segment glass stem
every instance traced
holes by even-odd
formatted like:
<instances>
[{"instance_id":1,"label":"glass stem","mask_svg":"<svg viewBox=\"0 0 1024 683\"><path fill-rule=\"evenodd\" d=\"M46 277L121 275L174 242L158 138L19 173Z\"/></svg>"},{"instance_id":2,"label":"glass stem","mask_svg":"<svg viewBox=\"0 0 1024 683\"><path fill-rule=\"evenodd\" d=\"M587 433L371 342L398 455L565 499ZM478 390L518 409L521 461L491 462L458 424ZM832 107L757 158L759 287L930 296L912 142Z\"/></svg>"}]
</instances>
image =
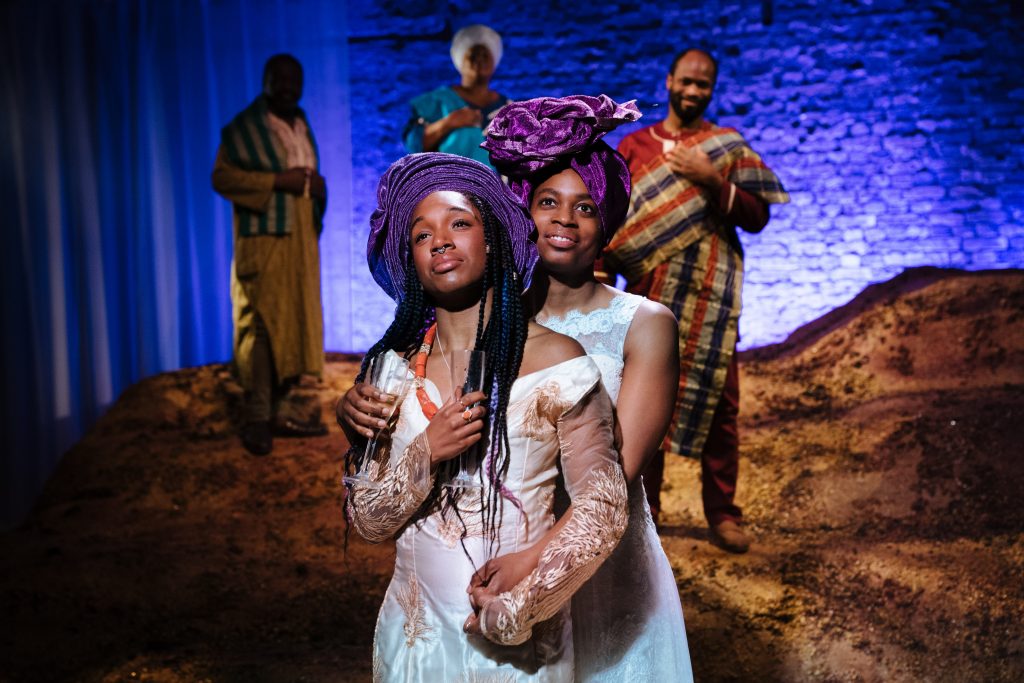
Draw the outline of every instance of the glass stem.
<instances>
[{"instance_id":1,"label":"glass stem","mask_svg":"<svg viewBox=\"0 0 1024 683\"><path fill-rule=\"evenodd\" d=\"M364 459L360 471L367 473L369 472L370 464L374 451L375 453L376 443L378 438L379 432L375 432L374 435L367 444L364 454Z\"/></svg>"}]
</instances>

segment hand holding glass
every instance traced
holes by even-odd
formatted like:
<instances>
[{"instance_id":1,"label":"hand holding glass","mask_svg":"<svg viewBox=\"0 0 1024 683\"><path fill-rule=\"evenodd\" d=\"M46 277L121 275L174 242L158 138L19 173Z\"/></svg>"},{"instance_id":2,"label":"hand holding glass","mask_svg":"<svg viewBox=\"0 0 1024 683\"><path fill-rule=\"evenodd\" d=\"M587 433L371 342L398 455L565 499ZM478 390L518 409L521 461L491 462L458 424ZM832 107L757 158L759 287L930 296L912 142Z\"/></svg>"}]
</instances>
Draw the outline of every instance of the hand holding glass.
<instances>
[{"instance_id":1,"label":"hand holding glass","mask_svg":"<svg viewBox=\"0 0 1024 683\"><path fill-rule=\"evenodd\" d=\"M389 422L406 394L412 379L407 360L393 352L383 352L371 359L365 378L368 383L380 392L392 395L394 399L383 416L385 422ZM373 460L375 455L377 442L381 429L377 429L372 438L367 444L359 472L342 477L346 485L379 488L381 484L374 479L375 469Z\"/></svg>"},{"instance_id":2,"label":"hand holding glass","mask_svg":"<svg viewBox=\"0 0 1024 683\"><path fill-rule=\"evenodd\" d=\"M463 395L483 390L485 355L483 351L468 349L453 351L450 369L451 373L451 384L453 395L456 387L461 387ZM445 485L454 488L466 488L477 489L482 487L479 477L479 464L475 455L480 442L458 456L460 464L459 473Z\"/></svg>"}]
</instances>

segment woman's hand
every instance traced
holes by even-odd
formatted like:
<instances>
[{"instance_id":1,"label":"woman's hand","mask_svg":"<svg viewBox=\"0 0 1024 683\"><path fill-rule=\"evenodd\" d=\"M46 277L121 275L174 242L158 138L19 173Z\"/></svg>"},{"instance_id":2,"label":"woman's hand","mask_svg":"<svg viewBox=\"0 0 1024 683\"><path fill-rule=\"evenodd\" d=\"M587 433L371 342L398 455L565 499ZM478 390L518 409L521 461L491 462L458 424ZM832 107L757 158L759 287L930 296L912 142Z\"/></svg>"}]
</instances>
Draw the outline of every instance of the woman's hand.
<instances>
[{"instance_id":1,"label":"woman's hand","mask_svg":"<svg viewBox=\"0 0 1024 683\"><path fill-rule=\"evenodd\" d=\"M487 396L481 391L472 392L463 396L458 388L455 397L444 404L430 421L426 433L430 448L432 466L457 456L481 439L484 422L481 418L486 414L487 408L481 405L469 407L487 400Z\"/></svg>"},{"instance_id":2,"label":"woman's hand","mask_svg":"<svg viewBox=\"0 0 1024 683\"><path fill-rule=\"evenodd\" d=\"M470 597L470 603L474 611L464 624L465 632L482 636L479 616L481 609L498 595L512 589L537 568L542 542L534 546L525 550L508 554L489 560L472 577L467 592Z\"/></svg>"},{"instance_id":3,"label":"woman's hand","mask_svg":"<svg viewBox=\"0 0 1024 683\"><path fill-rule=\"evenodd\" d=\"M424 152L437 151L442 141L453 131L465 127L483 127L482 111L467 106L453 111L446 116L424 126L422 145Z\"/></svg>"},{"instance_id":4,"label":"woman's hand","mask_svg":"<svg viewBox=\"0 0 1024 683\"><path fill-rule=\"evenodd\" d=\"M464 632L471 635L484 636L480 622L480 615L483 609L491 600L495 599L496 595L486 594L481 594L478 601L474 601L472 594L471 601L473 611L465 621L463 627Z\"/></svg>"},{"instance_id":5,"label":"woman's hand","mask_svg":"<svg viewBox=\"0 0 1024 683\"><path fill-rule=\"evenodd\" d=\"M447 115L448 125L449 131L465 127L482 127L483 122L481 110L467 106L453 111Z\"/></svg>"},{"instance_id":6,"label":"woman's hand","mask_svg":"<svg viewBox=\"0 0 1024 683\"><path fill-rule=\"evenodd\" d=\"M383 393L367 383L357 383L346 392L338 402L336 406L336 417L339 424L347 433L350 431L367 438L372 438L376 431L386 426L386 420L392 412L395 399L393 395Z\"/></svg>"},{"instance_id":7,"label":"woman's hand","mask_svg":"<svg viewBox=\"0 0 1024 683\"><path fill-rule=\"evenodd\" d=\"M475 572L466 591L470 594L471 604L477 605L481 603L484 596L489 595L494 596L510 590L524 579L537 567L542 543L538 543L530 548L491 559Z\"/></svg>"}]
</instances>

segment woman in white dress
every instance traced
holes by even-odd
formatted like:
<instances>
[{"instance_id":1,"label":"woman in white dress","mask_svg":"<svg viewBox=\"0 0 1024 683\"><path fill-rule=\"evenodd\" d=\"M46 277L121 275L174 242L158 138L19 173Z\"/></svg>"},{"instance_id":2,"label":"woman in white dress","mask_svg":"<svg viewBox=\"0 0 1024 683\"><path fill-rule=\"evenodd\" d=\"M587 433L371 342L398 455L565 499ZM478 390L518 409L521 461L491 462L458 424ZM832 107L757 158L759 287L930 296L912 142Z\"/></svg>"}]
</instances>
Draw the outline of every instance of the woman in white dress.
<instances>
[{"instance_id":1,"label":"woman in white dress","mask_svg":"<svg viewBox=\"0 0 1024 683\"><path fill-rule=\"evenodd\" d=\"M572 600L577 681L691 681L692 673L681 606L674 576L659 539L646 500L640 474L660 444L671 419L678 378L677 321L664 305L601 284L594 276L594 262L626 216L631 181L625 160L599 138L616 126L641 116L632 102L620 106L604 95L596 97L541 98L507 105L494 117L484 147L490 151L492 163L508 178L511 188L530 209L537 230L536 241L541 261L530 292L536 322L579 341L601 369L602 380L616 407L622 461L629 485L630 523L617 549ZM516 583L538 561L535 548L493 560L474 576L474 598Z\"/></svg>"},{"instance_id":2,"label":"woman in white dress","mask_svg":"<svg viewBox=\"0 0 1024 683\"><path fill-rule=\"evenodd\" d=\"M526 238L532 227L527 214L488 167L469 159L438 153L410 155L395 163L380 181L367 256L375 279L398 303L395 321L367 356L398 353L412 360L416 381L399 401L398 414L371 466L377 486L351 485L345 507L355 530L371 542L397 537L395 570L379 614L374 643L375 681L569 681L574 677L569 599L612 551L626 526L627 491L613 442L612 408L596 365L576 342L525 319L520 296L535 255ZM506 590L493 592L471 607L467 587L473 573L491 558L539 543L546 545L532 571ZM388 410L379 396L354 390L338 406L353 445L346 462L349 469L362 469L363 438L381 426ZM484 391L465 394L452 384L449 357L457 348L485 351ZM555 481L561 472L576 512L552 535ZM480 488L449 488L463 451L475 458Z\"/></svg>"}]
</instances>

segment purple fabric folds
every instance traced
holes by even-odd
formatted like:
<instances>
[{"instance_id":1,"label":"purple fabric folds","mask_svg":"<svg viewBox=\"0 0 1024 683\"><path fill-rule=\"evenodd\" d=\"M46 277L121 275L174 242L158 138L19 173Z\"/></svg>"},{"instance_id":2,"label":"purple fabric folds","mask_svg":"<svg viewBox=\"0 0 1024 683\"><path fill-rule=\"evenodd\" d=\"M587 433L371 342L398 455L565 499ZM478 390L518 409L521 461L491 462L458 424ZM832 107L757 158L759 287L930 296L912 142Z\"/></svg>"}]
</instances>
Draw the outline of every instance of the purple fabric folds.
<instances>
[{"instance_id":1,"label":"purple fabric folds","mask_svg":"<svg viewBox=\"0 0 1024 683\"><path fill-rule=\"evenodd\" d=\"M624 159L600 138L620 125L637 120L642 116L632 100L620 105L604 94L596 97L579 95L559 98L546 97L511 103L499 110L486 131L486 140L481 146L489 151L492 164L509 179L509 184L515 194L528 206L534 187L547 178L547 173L567 167L577 171L598 207L605 244L624 221L628 207L631 185L628 167Z\"/></svg>"},{"instance_id":2,"label":"purple fabric folds","mask_svg":"<svg viewBox=\"0 0 1024 683\"><path fill-rule=\"evenodd\" d=\"M370 217L370 232L367 247L367 260L373 278L391 298L399 302L403 297L409 255L410 227L413 210L428 195L438 191L455 191L476 196L489 206L510 237L516 269L525 290L537 257L536 246L528 239L534 227L529 213L516 199L491 168L477 161L456 155L432 152L408 155L393 163L380 179L377 191L377 207Z\"/></svg>"}]
</instances>

